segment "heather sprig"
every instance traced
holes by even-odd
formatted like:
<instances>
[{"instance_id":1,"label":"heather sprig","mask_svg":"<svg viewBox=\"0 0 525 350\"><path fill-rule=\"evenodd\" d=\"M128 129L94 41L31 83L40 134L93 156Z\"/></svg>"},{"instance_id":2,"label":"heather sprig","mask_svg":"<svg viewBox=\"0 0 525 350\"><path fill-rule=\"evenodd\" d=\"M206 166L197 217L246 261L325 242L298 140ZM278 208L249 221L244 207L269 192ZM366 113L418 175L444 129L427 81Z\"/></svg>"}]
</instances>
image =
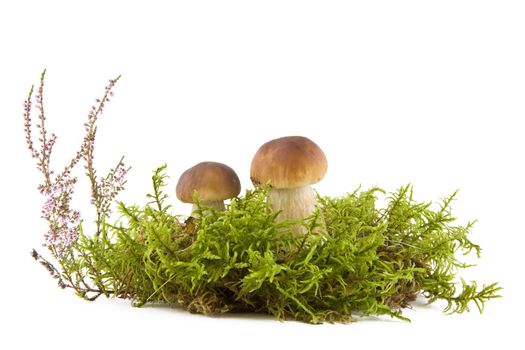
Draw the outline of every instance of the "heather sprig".
<instances>
[{"instance_id":1,"label":"heather sprig","mask_svg":"<svg viewBox=\"0 0 525 350\"><path fill-rule=\"evenodd\" d=\"M85 135L81 144L76 154L64 168L62 173L57 177L68 176L80 160L84 159L86 163L85 168L87 174L93 185L94 181L92 180L96 178L94 166L93 165L94 155L94 147L96 132L96 123L101 114L102 114L107 103L110 102L110 97L114 95L112 90L120 78L120 75L113 79L109 80L108 84L105 88L105 92L101 99L96 99L94 105L92 105L88 115L87 120L84 124Z\"/></svg>"},{"instance_id":2,"label":"heather sprig","mask_svg":"<svg viewBox=\"0 0 525 350\"><path fill-rule=\"evenodd\" d=\"M97 172L94 166L94 154L96 134L97 132L96 122L113 95L112 89L120 78L120 75L116 79L110 80L105 89L105 92L102 98L96 100L96 105L93 105L88 115L88 120L84 125L86 134L81 149L80 153L85 162L84 168L91 185L91 204L95 206L97 216L96 221L97 228L96 235L99 235L101 231L101 224L111 213L110 205L115 198L124 188L126 174L129 170L123 162L124 158L123 156L114 168L110 170L106 176L97 178Z\"/></svg>"},{"instance_id":3,"label":"heather sprig","mask_svg":"<svg viewBox=\"0 0 525 350\"><path fill-rule=\"evenodd\" d=\"M107 217L112 213L111 206L117 196L123 189L126 182L125 177L130 168L126 168L126 166L123 162L123 157L114 168L110 169L106 177L100 177L96 185L97 195L92 197L92 203L97 208L99 217Z\"/></svg>"},{"instance_id":4,"label":"heather sprig","mask_svg":"<svg viewBox=\"0 0 525 350\"><path fill-rule=\"evenodd\" d=\"M116 168L111 170L106 178L97 180L93 169L94 145L96 130L96 122L113 93L112 89L120 77L109 81L101 100L97 99L88 116L88 120L85 124L85 135L79 149L60 174L54 177L55 171L51 169L51 162L52 154L57 138L54 133L49 134L46 125L46 115L44 105L44 86L46 70L41 73L39 84L34 99L38 115L36 127L38 131L38 148L33 138L32 131L32 113L34 87L32 86L27 98L24 102L24 129L27 146L33 158L37 159L37 168L43 177L43 182L38 187L39 191L44 197L44 204L42 208L41 217L48 222L48 231L44 234L45 240L44 245L49 248L53 255L62 256L63 251L75 242L79 234L79 225L81 221L80 211L71 208L71 201L73 197L77 177L72 176L72 171L81 159L85 159L87 172L94 187L92 199L98 203L97 212L97 227L102 219L109 215L109 205L123 188L125 182L124 178L127 170L121 158Z\"/></svg>"}]
</instances>

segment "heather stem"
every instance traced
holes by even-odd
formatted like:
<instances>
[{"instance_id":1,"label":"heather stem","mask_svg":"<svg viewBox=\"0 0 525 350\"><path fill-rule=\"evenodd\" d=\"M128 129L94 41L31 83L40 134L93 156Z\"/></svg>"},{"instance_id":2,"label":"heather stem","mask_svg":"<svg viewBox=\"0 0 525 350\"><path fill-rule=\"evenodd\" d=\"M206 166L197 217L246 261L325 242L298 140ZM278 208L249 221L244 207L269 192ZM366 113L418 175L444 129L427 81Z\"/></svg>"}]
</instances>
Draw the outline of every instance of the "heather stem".
<instances>
[{"instance_id":1,"label":"heather stem","mask_svg":"<svg viewBox=\"0 0 525 350\"><path fill-rule=\"evenodd\" d=\"M39 152L35 149L31 133L31 114L32 100L32 96L34 89L34 85L32 85L27 98L24 102L24 129L26 141L27 146L33 158L40 158Z\"/></svg>"},{"instance_id":2,"label":"heather stem","mask_svg":"<svg viewBox=\"0 0 525 350\"><path fill-rule=\"evenodd\" d=\"M37 107L39 110L39 119L40 123L36 126L39 128L40 132L41 152L39 162L39 169L44 176L45 182L46 187L49 187L51 184L49 169L49 159L51 151L51 148L48 143L47 136L47 131L45 127L45 122L44 99L43 90L44 92L44 81L46 70L45 68L41 74L37 97L36 96L37 103Z\"/></svg>"},{"instance_id":3,"label":"heather stem","mask_svg":"<svg viewBox=\"0 0 525 350\"><path fill-rule=\"evenodd\" d=\"M86 133L78 151L77 151L75 156L71 159L70 163L65 166L61 174L58 175L58 180L68 175L75 166L83 157L87 160L86 154L91 147L91 154L89 158L93 159L93 150L91 145L94 141L96 131L95 124L99 116L103 111L104 103L110 101L108 96L112 96L112 89L122 75L118 75L115 79L110 80L108 86L106 86L105 93L101 100L97 99L98 107L92 106L88 116L88 121L84 125Z\"/></svg>"}]
</instances>

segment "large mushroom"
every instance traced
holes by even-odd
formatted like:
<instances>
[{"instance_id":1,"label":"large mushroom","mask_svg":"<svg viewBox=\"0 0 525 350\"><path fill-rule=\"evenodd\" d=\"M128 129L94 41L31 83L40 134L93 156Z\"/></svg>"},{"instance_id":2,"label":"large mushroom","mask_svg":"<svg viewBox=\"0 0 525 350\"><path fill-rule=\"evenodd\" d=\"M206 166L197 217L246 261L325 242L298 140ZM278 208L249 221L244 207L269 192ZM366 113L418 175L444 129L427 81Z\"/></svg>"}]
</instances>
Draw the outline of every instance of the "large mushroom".
<instances>
[{"instance_id":1,"label":"large mushroom","mask_svg":"<svg viewBox=\"0 0 525 350\"><path fill-rule=\"evenodd\" d=\"M269 203L274 212L281 211L277 218L281 220L300 220L309 216L314 210L317 203L316 195L310 185L317 183L323 178L327 170L327 160L323 152L318 145L306 137L296 136L289 136L272 140L262 145L253 158L251 165L251 180L255 186L263 186L269 183Z\"/></svg>"},{"instance_id":2,"label":"large mushroom","mask_svg":"<svg viewBox=\"0 0 525 350\"><path fill-rule=\"evenodd\" d=\"M176 187L176 194L178 199L185 203L193 203L192 212L193 216L197 206L194 202L194 195L196 191L200 204L202 205L220 210L225 210L224 200L237 196L240 192L240 182L238 177L234 170L225 164L214 162L201 162L185 171L180 177Z\"/></svg>"}]
</instances>

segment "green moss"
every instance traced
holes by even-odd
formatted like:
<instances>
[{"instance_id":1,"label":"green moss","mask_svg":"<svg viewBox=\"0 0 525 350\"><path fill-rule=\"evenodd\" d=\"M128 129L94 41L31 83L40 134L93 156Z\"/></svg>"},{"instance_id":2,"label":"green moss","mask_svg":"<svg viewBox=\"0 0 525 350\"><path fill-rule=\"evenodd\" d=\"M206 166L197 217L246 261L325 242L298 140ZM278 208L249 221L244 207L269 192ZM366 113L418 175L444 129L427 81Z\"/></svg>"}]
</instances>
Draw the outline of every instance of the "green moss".
<instances>
[{"instance_id":1,"label":"green moss","mask_svg":"<svg viewBox=\"0 0 525 350\"><path fill-rule=\"evenodd\" d=\"M115 224L104 223L100 236L83 234L61 262L61 283L74 288L80 296L91 300L101 295L131 299L138 306L150 303L158 303L181 306L190 311L207 314L229 312L252 312L272 314L279 319L294 319L312 323L352 321L355 315L388 315L405 320L400 311L419 295L427 297L430 303L441 298L448 303L447 312L464 312L473 301L481 313L485 301L496 297L500 288L493 284L479 288L475 283L457 282L457 271L469 266L457 260L457 254L479 253L481 249L467 238L473 225L457 226L449 208L455 194L445 199L433 210L431 203L419 203L412 198L412 186L406 186L388 195L379 188L355 192L338 198L320 197L318 211L302 222L277 222L266 201L267 189L248 190L242 197L234 198L225 211L201 210L200 217L187 219L172 214L166 203L164 167L159 167L153 174L153 194L147 196L152 201L144 207L119 204L121 219ZM289 228L296 224L305 225L307 234L298 236ZM375 207L379 196L386 196L387 204L384 208Z\"/></svg>"}]
</instances>

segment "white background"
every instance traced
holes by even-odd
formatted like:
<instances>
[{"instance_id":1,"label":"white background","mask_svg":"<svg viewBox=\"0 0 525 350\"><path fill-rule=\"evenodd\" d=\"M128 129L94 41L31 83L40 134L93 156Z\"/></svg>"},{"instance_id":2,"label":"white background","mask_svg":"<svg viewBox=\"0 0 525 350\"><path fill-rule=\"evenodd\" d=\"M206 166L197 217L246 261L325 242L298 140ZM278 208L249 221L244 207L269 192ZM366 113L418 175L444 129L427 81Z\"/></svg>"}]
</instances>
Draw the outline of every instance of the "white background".
<instances>
[{"instance_id":1,"label":"white background","mask_svg":"<svg viewBox=\"0 0 525 350\"><path fill-rule=\"evenodd\" d=\"M121 2L0 1L1 226L1 348L82 349L109 348L278 348L385 348L504 347L522 343L523 317L524 181L525 51L525 8L522 1L415 1L173 1ZM365 188L375 184L391 191L411 181L418 200L436 200L460 188L454 211L461 223L479 218L471 238L484 248L478 266L461 275L484 283L501 282L504 298L488 303L484 314L444 315L442 302L425 307L423 301L405 313L413 323L370 318L348 325L313 326L295 322L278 322L269 317L236 315L217 317L196 316L177 309L131 307L127 301L101 299L92 304L56 287L45 271L30 258L30 249L41 245L45 225L39 217L42 200L35 188L41 180L25 147L21 103L43 69L47 68L46 101L49 128L59 136L52 164L60 170L79 145L87 112L110 78L122 73L114 98L100 120L95 163L102 175L123 155L133 168L122 200L144 204L152 169L166 162L171 176L170 195L182 170L206 159L227 163L237 170L244 188L250 188L249 169L251 158L262 142L284 135L306 135L319 144L328 156L329 172L316 188L321 194L341 195L361 184ZM76 205L89 217L89 200L85 181L80 181ZM184 213L190 209L172 198L175 212Z\"/></svg>"}]
</instances>

